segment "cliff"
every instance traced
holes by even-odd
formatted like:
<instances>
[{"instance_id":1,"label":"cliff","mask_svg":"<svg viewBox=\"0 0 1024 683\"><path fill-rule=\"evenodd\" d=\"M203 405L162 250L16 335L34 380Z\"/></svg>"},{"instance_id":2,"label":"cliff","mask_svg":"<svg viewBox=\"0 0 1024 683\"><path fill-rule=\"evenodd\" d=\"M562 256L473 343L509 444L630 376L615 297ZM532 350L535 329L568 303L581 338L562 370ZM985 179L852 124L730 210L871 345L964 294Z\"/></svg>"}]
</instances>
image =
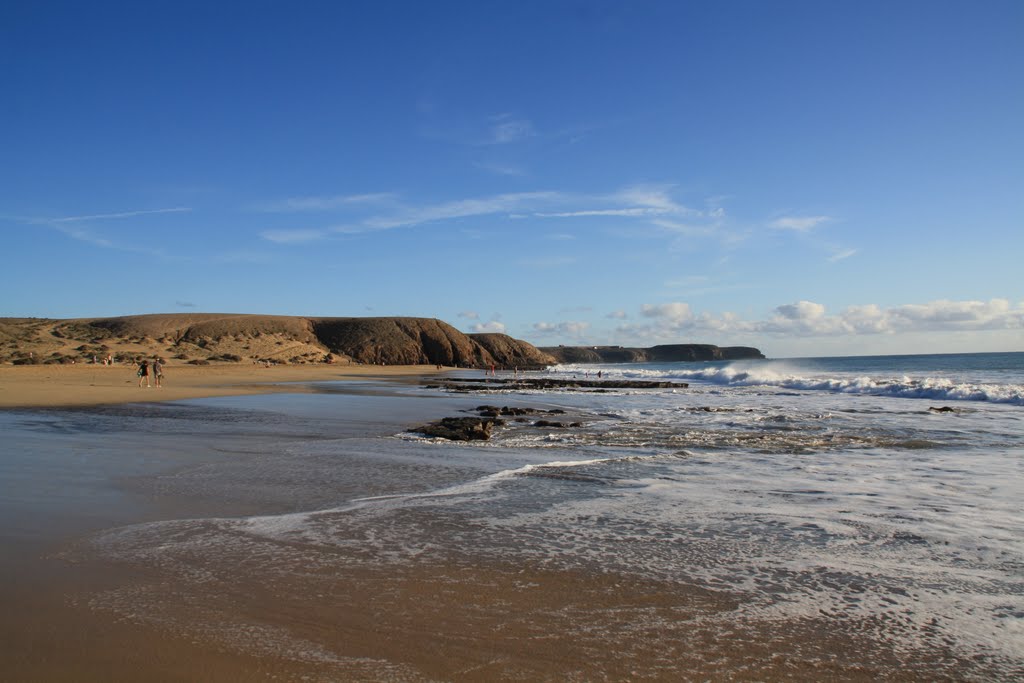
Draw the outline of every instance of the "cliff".
<instances>
[{"instance_id":1,"label":"cliff","mask_svg":"<svg viewBox=\"0 0 1024 683\"><path fill-rule=\"evenodd\" d=\"M705 361L751 359L761 359L766 357L757 349L752 347L722 347L706 344L673 344L642 348L636 348L612 346L582 347L541 347L540 351L553 357L560 363L617 363L650 362Z\"/></svg>"},{"instance_id":2,"label":"cliff","mask_svg":"<svg viewBox=\"0 0 1024 683\"><path fill-rule=\"evenodd\" d=\"M197 363L258 361L280 363L344 362L488 367L489 365L535 367L553 363L554 359L523 341L499 334L468 335L437 319L404 317L386 318L327 318L233 314L155 314L149 315L61 320L45 319L0 319L0 362L25 363L90 362L93 357L127 361L139 356L161 356L175 362Z\"/></svg>"}]
</instances>

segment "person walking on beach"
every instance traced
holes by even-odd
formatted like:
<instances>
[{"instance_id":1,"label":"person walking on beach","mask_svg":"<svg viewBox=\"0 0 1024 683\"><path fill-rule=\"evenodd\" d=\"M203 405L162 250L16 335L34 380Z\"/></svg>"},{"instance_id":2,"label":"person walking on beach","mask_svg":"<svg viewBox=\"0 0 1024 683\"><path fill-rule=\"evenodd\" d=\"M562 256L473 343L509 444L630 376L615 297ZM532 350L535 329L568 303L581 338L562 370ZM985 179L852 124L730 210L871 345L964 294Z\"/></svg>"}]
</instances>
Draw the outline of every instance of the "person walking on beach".
<instances>
[{"instance_id":1,"label":"person walking on beach","mask_svg":"<svg viewBox=\"0 0 1024 683\"><path fill-rule=\"evenodd\" d=\"M162 363L160 358L156 357L153 361L152 366L152 371L156 387L162 387Z\"/></svg>"},{"instance_id":2,"label":"person walking on beach","mask_svg":"<svg viewBox=\"0 0 1024 683\"><path fill-rule=\"evenodd\" d=\"M150 388L149 371L149 365L147 360L142 360L139 365L137 373L139 378L139 387L141 388L144 380L146 382L146 386Z\"/></svg>"}]
</instances>

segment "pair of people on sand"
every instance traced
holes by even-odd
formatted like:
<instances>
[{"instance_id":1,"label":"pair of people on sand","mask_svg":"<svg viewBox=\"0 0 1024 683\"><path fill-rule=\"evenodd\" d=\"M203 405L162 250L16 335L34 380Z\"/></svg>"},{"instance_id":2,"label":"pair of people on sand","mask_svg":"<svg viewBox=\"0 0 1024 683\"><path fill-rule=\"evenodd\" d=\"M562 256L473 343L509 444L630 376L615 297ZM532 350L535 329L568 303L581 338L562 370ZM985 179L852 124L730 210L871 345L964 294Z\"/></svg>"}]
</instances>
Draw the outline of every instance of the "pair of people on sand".
<instances>
[{"instance_id":1,"label":"pair of people on sand","mask_svg":"<svg viewBox=\"0 0 1024 683\"><path fill-rule=\"evenodd\" d=\"M150 374L154 379L156 387L162 387L162 368L163 364L160 358L154 358L151 365L145 358L140 362L137 373L139 378L140 389L145 381L147 387L151 387L150 380Z\"/></svg>"}]
</instances>

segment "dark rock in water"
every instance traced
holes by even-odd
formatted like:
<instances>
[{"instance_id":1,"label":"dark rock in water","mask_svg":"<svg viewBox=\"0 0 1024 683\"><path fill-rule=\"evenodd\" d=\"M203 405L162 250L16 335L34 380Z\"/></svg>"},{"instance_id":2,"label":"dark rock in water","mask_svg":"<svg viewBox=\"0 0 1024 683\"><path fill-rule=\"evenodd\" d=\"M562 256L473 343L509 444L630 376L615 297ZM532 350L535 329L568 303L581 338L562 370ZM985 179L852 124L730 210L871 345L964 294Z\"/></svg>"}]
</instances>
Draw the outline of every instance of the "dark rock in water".
<instances>
[{"instance_id":1,"label":"dark rock in water","mask_svg":"<svg viewBox=\"0 0 1024 683\"><path fill-rule=\"evenodd\" d=\"M554 409L548 410L533 408L510 407L506 406L500 407L488 405L481 405L474 409L479 413L481 417L496 417L501 416L510 417L537 414L563 414L566 412L561 409Z\"/></svg>"},{"instance_id":2,"label":"dark rock in water","mask_svg":"<svg viewBox=\"0 0 1024 683\"><path fill-rule=\"evenodd\" d=\"M533 426L538 427L555 428L559 429L570 428L579 428L584 425L580 422L565 423L560 421L542 420L534 421Z\"/></svg>"},{"instance_id":3,"label":"dark rock in water","mask_svg":"<svg viewBox=\"0 0 1024 683\"><path fill-rule=\"evenodd\" d=\"M596 391L606 391L610 389L643 389L686 388L689 384L681 382L634 380L599 380L577 379L535 378L506 379L502 378L462 378L446 381L443 386L450 390L467 391L485 391L495 389L584 389Z\"/></svg>"},{"instance_id":4,"label":"dark rock in water","mask_svg":"<svg viewBox=\"0 0 1024 683\"><path fill-rule=\"evenodd\" d=\"M933 412L942 413L950 413L955 412L954 408L947 406L943 406L941 407L929 407L929 411Z\"/></svg>"},{"instance_id":5,"label":"dark rock in water","mask_svg":"<svg viewBox=\"0 0 1024 683\"><path fill-rule=\"evenodd\" d=\"M478 417L448 417L436 422L408 430L428 436L460 441L489 440L495 425L503 425L504 421L498 419Z\"/></svg>"}]
</instances>

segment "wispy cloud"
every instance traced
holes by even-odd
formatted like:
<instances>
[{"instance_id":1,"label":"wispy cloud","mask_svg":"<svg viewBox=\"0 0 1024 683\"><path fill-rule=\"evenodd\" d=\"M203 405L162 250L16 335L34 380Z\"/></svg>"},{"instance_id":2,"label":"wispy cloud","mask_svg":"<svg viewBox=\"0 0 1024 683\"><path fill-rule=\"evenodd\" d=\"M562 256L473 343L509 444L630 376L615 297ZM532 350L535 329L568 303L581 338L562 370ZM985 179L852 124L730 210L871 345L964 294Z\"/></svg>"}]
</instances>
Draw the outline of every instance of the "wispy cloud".
<instances>
[{"instance_id":1,"label":"wispy cloud","mask_svg":"<svg viewBox=\"0 0 1024 683\"><path fill-rule=\"evenodd\" d=\"M787 230L799 232L807 232L812 230L822 224L832 220L831 216L819 215L813 216L786 216L775 219L769 223L769 227L780 230Z\"/></svg>"},{"instance_id":2,"label":"wispy cloud","mask_svg":"<svg viewBox=\"0 0 1024 683\"><path fill-rule=\"evenodd\" d=\"M589 217L598 216L634 216L656 215L664 212L662 210L648 207L633 207L631 208L605 209L589 209L573 211L542 213L534 213L536 217L553 218Z\"/></svg>"},{"instance_id":3,"label":"wispy cloud","mask_svg":"<svg viewBox=\"0 0 1024 683\"><path fill-rule=\"evenodd\" d=\"M295 243L310 242L326 238L333 234L354 234L417 226L428 223L482 216L508 214L563 200L565 196L555 192L539 191L535 192L509 193L487 197L456 200L435 204L416 206L399 206L389 211L356 220L346 224L320 228L279 229L265 230L260 234L265 239L280 243Z\"/></svg>"},{"instance_id":4,"label":"wispy cloud","mask_svg":"<svg viewBox=\"0 0 1024 683\"><path fill-rule=\"evenodd\" d=\"M616 191L589 194L546 190L507 193L420 204L409 203L392 193L293 198L263 205L268 210L296 213L335 210L341 219L333 225L265 229L261 234L264 239L281 244L306 244L338 235L364 233L490 216L523 220L532 219L580 221L586 223L607 220L605 230L623 237L676 238L669 248L676 251L696 249L695 238L719 240L723 248L735 247L755 232L750 226L745 233L729 219L720 196L704 199L700 209L689 206L675 198L673 184L632 184ZM805 232L832 218L825 216L786 216L770 222L775 228ZM545 239L573 239L569 232L551 232ZM833 250L831 260L838 261L855 253ZM553 264L527 263L522 265L563 265L562 261ZM464 223L461 229L473 227Z\"/></svg>"},{"instance_id":5,"label":"wispy cloud","mask_svg":"<svg viewBox=\"0 0 1024 683\"><path fill-rule=\"evenodd\" d=\"M542 212L535 212L533 216L545 218L621 217L688 216L702 216L702 212L677 203L671 196L672 185L634 185L610 194L576 198L576 202L589 202L599 206L585 206L562 211Z\"/></svg>"},{"instance_id":6,"label":"wispy cloud","mask_svg":"<svg viewBox=\"0 0 1024 683\"><path fill-rule=\"evenodd\" d=\"M492 117L492 124L490 132L489 144L503 145L521 141L533 137L537 134L531 121L523 118L516 117L512 114L507 113Z\"/></svg>"},{"instance_id":7,"label":"wispy cloud","mask_svg":"<svg viewBox=\"0 0 1024 683\"><path fill-rule=\"evenodd\" d=\"M89 226L82 226L77 224L99 223L104 221L134 218L159 214L185 213L193 211L188 207L172 207L155 209L112 212L108 213L39 218L35 217L29 218L23 217L16 219L23 223L49 228L58 232L69 238L101 248L133 253L145 254L158 257L165 257L167 253L163 249L145 247L135 244L125 244L98 233Z\"/></svg>"},{"instance_id":8,"label":"wispy cloud","mask_svg":"<svg viewBox=\"0 0 1024 683\"><path fill-rule=\"evenodd\" d=\"M860 251L857 249L849 248L847 249L843 249L837 250L831 255L827 259L828 262L837 262L851 257L857 254Z\"/></svg>"},{"instance_id":9,"label":"wispy cloud","mask_svg":"<svg viewBox=\"0 0 1024 683\"><path fill-rule=\"evenodd\" d=\"M295 197L273 202L269 202L255 205L255 210L271 213L306 212L318 212L329 211L356 206L376 205L385 204L395 200L395 194L382 192L380 193L372 193L348 195Z\"/></svg>"},{"instance_id":10,"label":"wispy cloud","mask_svg":"<svg viewBox=\"0 0 1024 683\"><path fill-rule=\"evenodd\" d=\"M123 252L144 254L157 257L166 257L165 250L145 247L132 244L125 244L100 236L89 230L60 224L46 224L51 228L75 240L105 249L109 249Z\"/></svg>"},{"instance_id":11,"label":"wispy cloud","mask_svg":"<svg viewBox=\"0 0 1024 683\"><path fill-rule=\"evenodd\" d=\"M173 213L191 212L193 209L186 207L176 207L159 209L128 211L102 214L83 215L48 219L39 219L32 221L39 223L58 224L116 219L135 217L146 215Z\"/></svg>"},{"instance_id":12,"label":"wispy cloud","mask_svg":"<svg viewBox=\"0 0 1024 683\"><path fill-rule=\"evenodd\" d=\"M480 162L475 162L474 166L480 169L499 175L517 177L523 177L527 175L526 171L523 167L511 164L505 164L494 162L489 162L484 161Z\"/></svg>"},{"instance_id":13,"label":"wispy cloud","mask_svg":"<svg viewBox=\"0 0 1024 683\"><path fill-rule=\"evenodd\" d=\"M306 243L322 239L330 234L330 230L318 229L281 229L279 230L265 230L259 234L265 240L281 244L297 244Z\"/></svg>"},{"instance_id":14,"label":"wispy cloud","mask_svg":"<svg viewBox=\"0 0 1024 683\"><path fill-rule=\"evenodd\" d=\"M368 219L360 225L337 229L340 232L359 232L417 225L430 222L470 217L514 212L524 207L558 199L560 195L554 192L524 192L502 194L484 198L457 200L438 204L407 208L395 214Z\"/></svg>"}]
</instances>

